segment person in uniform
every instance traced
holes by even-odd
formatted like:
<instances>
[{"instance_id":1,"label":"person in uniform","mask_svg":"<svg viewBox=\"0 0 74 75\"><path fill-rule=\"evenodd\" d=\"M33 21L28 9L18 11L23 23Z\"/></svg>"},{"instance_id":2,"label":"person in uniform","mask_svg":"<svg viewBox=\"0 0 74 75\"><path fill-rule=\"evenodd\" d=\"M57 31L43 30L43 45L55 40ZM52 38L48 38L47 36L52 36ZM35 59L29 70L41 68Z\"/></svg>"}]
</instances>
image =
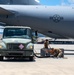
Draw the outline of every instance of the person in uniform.
<instances>
[{"instance_id":1,"label":"person in uniform","mask_svg":"<svg viewBox=\"0 0 74 75\"><path fill-rule=\"evenodd\" d=\"M49 42L47 38L44 42L44 48L47 48L48 50Z\"/></svg>"},{"instance_id":2,"label":"person in uniform","mask_svg":"<svg viewBox=\"0 0 74 75\"><path fill-rule=\"evenodd\" d=\"M53 56L58 58L62 56L63 53L62 50L53 48L48 52L53 55Z\"/></svg>"},{"instance_id":3,"label":"person in uniform","mask_svg":"<svg viewBox=\"0 0 74 75\"><path fill-rule=\"evenodd\" d=\"M46 53L46 55L49 55L50 45L49 44L49 40L47 38L44 42L44 49Z\"/></svg>"}]
</instances>

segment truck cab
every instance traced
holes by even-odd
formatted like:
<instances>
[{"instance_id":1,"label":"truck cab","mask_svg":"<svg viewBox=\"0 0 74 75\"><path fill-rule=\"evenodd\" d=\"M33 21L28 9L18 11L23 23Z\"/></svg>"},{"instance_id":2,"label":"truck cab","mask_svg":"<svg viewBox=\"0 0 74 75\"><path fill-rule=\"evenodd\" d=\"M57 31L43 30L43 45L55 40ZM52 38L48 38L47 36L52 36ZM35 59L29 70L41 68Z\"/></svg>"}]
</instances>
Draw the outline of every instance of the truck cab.
<instances>
[{"instance_id":1,"label":"truck cab","mask_svg":"<svg viewBox=\"0 0 74 75\"><path fill-rule=\"evenodd\" d=\"M8 26L4 27L4 29L2 39L0 43L0 60L3 60L3 57L10 58L30 58L28 59L33 60L34 56L34 44L32 42L32 31L30 27L20 26Z\"/></svg>"}]
</instances>

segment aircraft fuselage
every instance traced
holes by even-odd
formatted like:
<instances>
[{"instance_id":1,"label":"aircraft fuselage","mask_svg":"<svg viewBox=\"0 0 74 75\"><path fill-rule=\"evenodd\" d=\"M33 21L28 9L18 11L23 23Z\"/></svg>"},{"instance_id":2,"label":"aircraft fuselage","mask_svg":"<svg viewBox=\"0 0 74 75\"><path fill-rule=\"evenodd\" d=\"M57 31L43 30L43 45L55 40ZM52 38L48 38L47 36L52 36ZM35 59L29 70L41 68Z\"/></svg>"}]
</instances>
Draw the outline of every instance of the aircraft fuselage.
<instances>
[{"instance_id":1,"label":"aircraft fuselage","mask_svg":"<svg viewBox=\"0 0 74 75\"><path fill-rule=\"evenodd\" d=\"M36 6L30 5L0 5L0 7L1 7L13 13L13 15L0 15L0 21L6 23L8 25L21 25L25 26L23 25L29 26L34 29L40 31L38 32L50 33L54 33L60 35L67 36L65 37L70 37L74 38L74 34L73 36L74 30L74 9L73 7L61 6L49 6L35 5Z\"/></svg>"}]
</instances>

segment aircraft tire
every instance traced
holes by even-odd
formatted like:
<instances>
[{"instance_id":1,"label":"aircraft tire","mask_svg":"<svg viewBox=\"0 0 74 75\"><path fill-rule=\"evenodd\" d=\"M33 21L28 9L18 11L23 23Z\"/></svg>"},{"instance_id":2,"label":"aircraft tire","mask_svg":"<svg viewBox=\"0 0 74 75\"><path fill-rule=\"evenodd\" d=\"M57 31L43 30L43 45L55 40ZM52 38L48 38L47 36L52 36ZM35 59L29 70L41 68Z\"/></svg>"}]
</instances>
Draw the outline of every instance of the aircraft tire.
<instances>
[{"instance_id":1,"label":"aircraft tire","mask_svg":"<svg viewBox=\"0 0 74 75\"><path fill-rule=\"evenodd\" d=\"M32 61L34 60L34 57L29 57L29 60Z\"/></svg>"}]
</instances>

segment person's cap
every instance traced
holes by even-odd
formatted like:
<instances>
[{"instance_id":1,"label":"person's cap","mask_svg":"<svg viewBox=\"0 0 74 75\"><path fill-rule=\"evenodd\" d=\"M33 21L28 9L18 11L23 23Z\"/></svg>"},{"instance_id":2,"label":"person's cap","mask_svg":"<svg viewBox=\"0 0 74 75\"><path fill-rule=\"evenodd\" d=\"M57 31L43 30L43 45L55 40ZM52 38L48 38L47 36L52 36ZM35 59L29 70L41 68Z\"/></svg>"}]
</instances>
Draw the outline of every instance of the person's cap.
<instances>
[{"instance_id":1,"label":"person's cap","mask_svg":"<svg viewBox=\"0 0 74 75\"><path fill-rule=\"evenodd\" d=\"M48 41L48 39L45 40Z\"/></svg>"},{"instance_id":2,"label":"person's cap","mask_svg":"<svg viewBox=\"0 0 74 75\"><path fill-rule=\"evenodd\" d=\"M53 50L54 50L54 48L50 48Z\"/></svg>"}]
</instances>

